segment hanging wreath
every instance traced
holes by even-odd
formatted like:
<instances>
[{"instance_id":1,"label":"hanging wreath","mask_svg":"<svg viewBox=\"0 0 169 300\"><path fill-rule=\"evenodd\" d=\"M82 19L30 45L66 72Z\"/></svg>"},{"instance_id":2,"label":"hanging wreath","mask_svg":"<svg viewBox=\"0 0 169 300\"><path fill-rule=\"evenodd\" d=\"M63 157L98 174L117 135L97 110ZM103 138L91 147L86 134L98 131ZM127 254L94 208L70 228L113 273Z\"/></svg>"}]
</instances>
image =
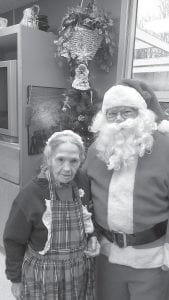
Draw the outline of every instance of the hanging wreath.
<instances>
[{"instance_id":1,"label":"hanging wreath","mask_svg":"<svg viewBox=\"0 0 169 300\"><path fill-rule=\"evenodd\" d=\"M112 67L116 46L114 26L114 21L110 13L100 12L96 5L95 0L91 0L87 6L83 8L83 0L82 0L81 5L74 8L69 9L65 17L63 18L57 40L54 41L57 47L56 52L58 56L66 58L69 64L71 70L71 74L75 77L72 86L77 89L84 90L91 89L88 81L89 70L88 72L88 62L95 57L95 61L98 62L100 68L105 71L109 72L111 65Z\"/></svg>"}]
</instances>

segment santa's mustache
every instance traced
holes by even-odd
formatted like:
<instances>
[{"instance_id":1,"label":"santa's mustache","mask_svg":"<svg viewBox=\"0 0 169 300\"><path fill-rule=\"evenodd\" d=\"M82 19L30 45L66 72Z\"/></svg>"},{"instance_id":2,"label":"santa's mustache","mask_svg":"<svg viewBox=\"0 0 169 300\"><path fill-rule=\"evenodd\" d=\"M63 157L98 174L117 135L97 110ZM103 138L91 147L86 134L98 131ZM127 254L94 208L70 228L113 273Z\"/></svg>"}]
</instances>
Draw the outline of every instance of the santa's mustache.
<instances>
[{"instance_id":1,"label":"santa's mustache","mask_svg":"<svg viewBox=\"0 0 169 300\"><path fill-rule=\"evenodd\" d=\"M138 119L128 119L120 123L108 123L106 122L102 127L100 130L100 134L102 134L106 132L108 133L109 132L113 134L113 135L119 132L126 132L124 131L128 132L133 131L133 129L137 127L138 128L139 126ZM140 128L141 130L143 129L141 128Z\"/></svg>"}]
</instances>

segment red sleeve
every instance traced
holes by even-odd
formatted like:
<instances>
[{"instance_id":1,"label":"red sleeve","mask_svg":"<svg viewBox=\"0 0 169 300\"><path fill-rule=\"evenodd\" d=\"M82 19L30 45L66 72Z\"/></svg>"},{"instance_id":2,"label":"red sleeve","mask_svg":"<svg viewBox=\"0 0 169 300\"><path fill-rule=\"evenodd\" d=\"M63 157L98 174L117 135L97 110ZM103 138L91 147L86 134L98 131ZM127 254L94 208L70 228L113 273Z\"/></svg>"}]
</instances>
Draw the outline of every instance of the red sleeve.
<instances>
[{"instance_id":1,"label":"red sleeve","mask_svg":"<svg viewBox=\"0 0 169 300\"><path fill-rule=\"evenodd\" d=\"M23 212L18 205L16 201L14 201L5 227L4 234L4 244L6 255L6 272L7 278L13 282L20 282L21 280L21 273L23 260L27 244L31 231L31 223L27 221L25 214Z\"/></svg>"}]
</instances>

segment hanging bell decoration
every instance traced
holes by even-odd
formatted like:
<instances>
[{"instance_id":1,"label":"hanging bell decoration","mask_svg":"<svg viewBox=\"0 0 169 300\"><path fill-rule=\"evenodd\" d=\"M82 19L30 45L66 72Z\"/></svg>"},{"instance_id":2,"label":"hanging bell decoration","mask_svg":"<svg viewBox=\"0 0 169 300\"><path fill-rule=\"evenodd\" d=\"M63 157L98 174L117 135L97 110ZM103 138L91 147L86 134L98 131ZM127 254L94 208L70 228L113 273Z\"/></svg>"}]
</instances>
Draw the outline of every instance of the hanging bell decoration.
<instances>
[{"instance_id":1,"label":"hanging bell decoration","mask_svg":"<svg viewBox=\"0 0 169 300\"><path fill-rule=\"evenodd\" d=\"M74 9L63 19L61 32L60 31L58 40L54 41L57 47L57 51L58 55L67 59L69 63L73 61L74 63L74 70L75 78L73 79L72 86L73 87L80 90L86 90L90 89L89 78L88 80L89 73L88 66L88 62L93 59L95 55L101 44L103 36L102 33L97 26L97 21L98 13L96 5L94 0L92 0L90 4L87 7L83 8L83 0L80 6Z\"/></svg>"}]
</instances>

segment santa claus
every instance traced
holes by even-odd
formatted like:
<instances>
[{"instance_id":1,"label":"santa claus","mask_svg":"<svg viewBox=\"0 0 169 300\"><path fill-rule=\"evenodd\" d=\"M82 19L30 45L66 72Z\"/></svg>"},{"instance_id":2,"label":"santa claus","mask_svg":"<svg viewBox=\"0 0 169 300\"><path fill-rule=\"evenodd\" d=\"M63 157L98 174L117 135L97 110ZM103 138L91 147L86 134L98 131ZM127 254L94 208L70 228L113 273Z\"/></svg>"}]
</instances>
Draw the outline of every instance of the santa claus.
<instances>
[{"instance_id":1,"label":"santa claus","mask_svg":"<svg viewBox=\"0 0 169 300\"><path fill-rule=\"evenodd\" d=\"M105 93L101 110L96 116L91 130L96 133L96 139L93 145L89 148L85 165L84 167L90 179L96 228L101 244L101 254L98 259L97 278L97 300L162 300L167 299L167 288L169 281L169 273L165 271L169 270L169 237L168 228L169 206L169 137L165 132L169 132L168 121L164 120L164 114L153 91L144 82L128 79L111 88Z\"/></svg>"}]
</instances>

